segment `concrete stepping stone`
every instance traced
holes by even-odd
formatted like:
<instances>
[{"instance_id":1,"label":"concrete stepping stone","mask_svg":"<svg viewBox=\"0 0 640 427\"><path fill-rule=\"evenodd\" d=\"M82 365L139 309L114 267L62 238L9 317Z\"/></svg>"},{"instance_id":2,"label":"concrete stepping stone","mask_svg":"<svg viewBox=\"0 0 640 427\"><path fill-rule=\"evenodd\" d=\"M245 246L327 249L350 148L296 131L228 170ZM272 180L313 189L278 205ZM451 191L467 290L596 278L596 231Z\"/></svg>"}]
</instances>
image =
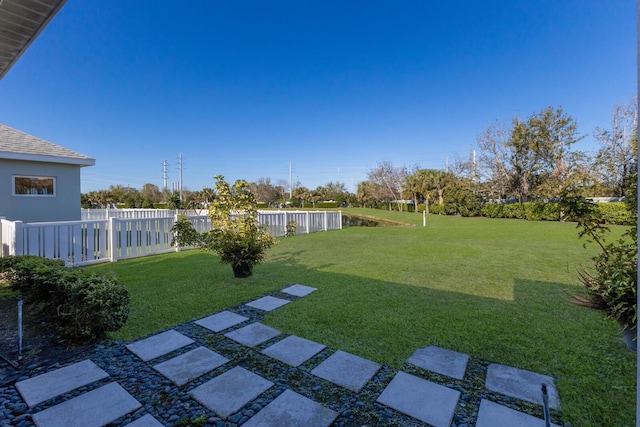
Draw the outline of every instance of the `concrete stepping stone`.
<instances>
[{"instance_id":1,"label":"concrete stepping stone","mask_svg":"<svg viewBox=\"0 0 640 427\"><path fill-rule=\"evenodd\" d=\"M381 367L381 365L372 361L339 350L332 355L311 371L312 374L353 391L359 392Z\"/></svg>"},{"instance_id":2,"label":"concrete stepping stone","mask_svg":"<svg viewBox=\"0 0 640 427\"><path fill-rule=\"evenodd\" d=\"M221 355L205 347L200 347L166 361L152 367L158 371L177 385L181 386L206 373L230 361Z\"/></svg>"},{"instance_id":3,"label":"concrete stepping stone","mask_svg":"<svg viewBox=\"0 0 640 427\"><path fill-rule=\"evenodd\" d=\"M294 284L282 290L282 292L293 296L302 297L306 296L316 290L318 289L300 284Z\"/></svg>"},{"instance_id":4,"label":"concrete stepping stone","mask_svg":"<svg viewBox=\"0 0 640 427\"><path fill-rule=\"evenodd\" d=\"M150 414L147 414L142 417L128 424L124 427L164 427L164 425L157 420Z\"/></svg>"},{"instance_id":5,"label":"concrete stepping stone","mask_svg":"<svg viewBox=\"0 0 640 427\"><path fill-rule=\"evenodd\" d=\"M463 379L469 358L469 355L446 349L434 346L428 346L428 347L417 349L407 361L407 362L423 369L458 379Z\"/></svg>"},{"instance_id":6,"label":"concrete stepping stone","mask_svg":"<svg viewBox=\"0 0 640 427\"><path fill-rule=\"evenodd\" d=\"M303 363L324 349L327 346L295 336L290 336L266 348L262 353L295 367Z\"/></svg>"},{"instance_id":7,"label":"concrete stepping stone","mask_svg":"<svg viewBox=\"0 0 640 427\"><path fill-rule=\"evenodd\" d=\"M451 425L455 410L460 396L460 392L412 375L399 371L378 398L377 402L436 427L447 427Z\"/></svg>"},{"instance_id":8,"label":"concrete stepping stone","mask_svg":"<svg viewBox=\"0 0 640 427\"><path fill-rule=\"evenodd\" d=\"M268 389L273 386L273 383L241 367L236 367L193 389L189 394L191 395L206 407L213 411L219 416L225 419L240 409Z\"/></svg>"},{"instance_id":9,"label":"concrete stepping stone","mask_svg":"<svg viewBox=\"0 0 640 427\"><path fill-rule=\"evenodd\" d=\"M127 345L125 347L144 361L148 361L169 353L190 344L194 342L192 339L174 330L169 330L142 340Z\"/></svg>"},{"instance_id":10,"label":"concrete stepping stone","mask_svg":"<svg viewBox=\"0 0 640 427\"><path fill-rule=\"evenodd\" d=\"M487 370L486 387L490 390L533 403L541 405L543 404L541 387L543 383L547 385L550 408L558 408L560 404L559 396L552 377L517 368L499 364L490 364Z\"/></svg>"},{"instance_id":11,"label":"concrete stepping stone","mask_svg":"<svg viewBox=\"0 0 640 427\"><path fill-rule=\"evenodd\" d=\"M280 331L257 322L225 334L225 337L229 338L235 341L250 347L254 347L275 337L280 334Z\"/></svg>"},{"instance_id":12,"label":"concrete stepping stone","mask_svg":"<svg viewBox=\"0 0 640 427\"><path fill-rule=\"evenodd\" d=\"M249 427L270 427L293 426L318 427L329 427L337 417L338 413L316 402L290 390L286 390L242 426Z\"/></svg>"},{"instance_id":13,"label":"concrete stepping stone","mask_svg":"<svg viewBox=\"0 0 640 427\"><path fill-rule=\"evenodd\" d=\"M118 384L114 382L81 395L32 415L32 419L38 427L101 427L141 407L140 403Z\"/></svg>"},{"instance_id":14,"label":"concrete stepping stone","mask_svg":"<svg viewBox=\"0 0 640 427\"><path fill-rule=\"evenodd\" d=\"M283 299L270 296L266 296L259 299L246 304L245 305L265 311L271 311L291 302L290 300Z\"/></svg>"},{"instance_id":15,"label":"concrete stepping stone","mask_svg":"<svg viewBox=\"0 0 640 427\"><path fill-rule=\"evenodd\" d=\"M248 320L248 318L226 310L221 312L196 321L194 323L201 326L206 328L214 332L219 332L223 330L231 327Z\"/></svg>"},{"instance_id":16,"label":"concrete stepping stone","mask_svg":"<svg viewBox=\"0 0 640 427\"><path fill-rule=\"evenodd\" d=\"M28 406L32 407L47 400L109 376L107 373L89 359L25 380L15 383L16 387Z\"/></svg>"},{"instance_id":17,"label":"concrete stepping stone","mask_svg":"<svg viewBox=\"0 0 640 427\"><path fill-rule=\"evenodd\" d=\"M482 398L480 405L476 427L510 427L514 426L523 427L545 427L545 420L538 418L495 403ZM560 427L552 423L551 426Z\"/></svg>"}]
</instances>

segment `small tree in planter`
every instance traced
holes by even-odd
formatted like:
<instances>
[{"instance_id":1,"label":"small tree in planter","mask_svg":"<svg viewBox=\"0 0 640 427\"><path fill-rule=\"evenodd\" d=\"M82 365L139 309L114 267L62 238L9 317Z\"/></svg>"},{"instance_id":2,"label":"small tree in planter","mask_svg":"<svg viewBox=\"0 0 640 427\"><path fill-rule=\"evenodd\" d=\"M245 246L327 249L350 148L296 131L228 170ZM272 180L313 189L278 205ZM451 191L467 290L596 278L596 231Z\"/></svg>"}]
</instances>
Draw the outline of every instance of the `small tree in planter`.
<instances>
[{"instance_id":1,"label":"small tree in planter","mask_svg":"<svg viewBox=\"0 0 640 427\"><path fill-rule=\"evenodd\" d=\"M218 254L221 263L231 264L235 277L246 277L250 276L255 265L265 260L266 250L276 244L276 239L269 234L266 228L258 225L258 217L257 202L246 181L238 180L231 186L225 181L223 176L219 175L215 177L216 200L209 205L209 216L212 222L213 230L200 235L193 230L189 221L185 218L180 218L173 228L175 238L173 243L182 246L197 246L203 249L212 251Z\"/></svg>"}]
</instances>

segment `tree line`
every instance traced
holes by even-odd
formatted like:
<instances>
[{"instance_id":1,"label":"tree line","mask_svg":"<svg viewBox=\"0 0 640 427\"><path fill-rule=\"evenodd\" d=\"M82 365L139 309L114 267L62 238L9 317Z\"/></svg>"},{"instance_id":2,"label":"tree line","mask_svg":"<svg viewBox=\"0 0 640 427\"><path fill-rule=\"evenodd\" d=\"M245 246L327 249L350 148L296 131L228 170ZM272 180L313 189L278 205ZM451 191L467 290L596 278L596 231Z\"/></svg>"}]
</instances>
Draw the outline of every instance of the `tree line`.
<instances>
[{"instance_id":1,"label":"tree line","mask_svg":"<svg viewBox=\"0 0 640 427\"><path fill-rule=\"evenodd\" d=\"M593 154L577 150L574 145L586 136L579 133L576 120L559 108L550 106L526 118L514 117L509 124L497 123L490 125L477 138L477 152L471 148L469 158L456 158L447 170L425 169L418 167L394 166L391 161L381 161L367 172L367 180L359 183L356 193L349 193L342 182L331 182L311 190L297 182L291 187L283 179L274 184L270 178L261 178L250 184L250 189L263 207L315 207L319 202L332 201L338 206L360 206L404 210L410 202L412 210L419 212L419 205L428 211L430 206L447 206L447 213L476 212L485 201L513 201L522 202L555 200L568 191L586 197L625 197L637 170L637 98L626 103L615 106L609 129L596 128L593 135L599 147ZM215 200L215 191L209 187L198 191L169 192L149 183L138 189L116 185L104 190L82 194L82 207L105 207L113 205L134 208L178 208L203 207Z\"/></svg>"}]
</instances>

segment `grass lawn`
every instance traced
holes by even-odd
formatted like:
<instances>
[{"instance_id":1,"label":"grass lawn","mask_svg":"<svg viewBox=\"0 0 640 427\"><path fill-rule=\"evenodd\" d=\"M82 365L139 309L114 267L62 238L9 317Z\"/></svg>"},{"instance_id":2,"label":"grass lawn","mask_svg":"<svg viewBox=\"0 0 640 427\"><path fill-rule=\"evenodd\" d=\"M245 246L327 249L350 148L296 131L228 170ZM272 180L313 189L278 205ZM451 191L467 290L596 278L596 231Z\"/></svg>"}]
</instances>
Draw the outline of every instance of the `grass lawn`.
<instances>
[{"instance_id":1,"label":"grass lawn","mask_svg":"<svg viewBox=\"0 0 640 427\"><path fill-rule=\"evenodd\" d=\"M91 266L94 271L114 272L132 293L132 308L127 326L112 337L129 341L168 327L204 316L295 283L316 287L319 291L266 315L264 322L289 334L294 334L398 368L417 348L435 344L475 357L554 376L562 402L562 420L577 426L635 426L636 354L625 349L618 326L613 321L604 321L602 313L569 304L568 294L582 291L574 273L581 264L588 265L597 248L590 246L584 249L573 224L478 218L461 218L431 215L423 228L421 215L350 208L346 211L414 223L416 227L365 227L283 238L269 253L269 262L255 267L254 276L247 279L234 279L229 265L220 265L215 256L195 250Z\"/></svg>"}]
</instances>

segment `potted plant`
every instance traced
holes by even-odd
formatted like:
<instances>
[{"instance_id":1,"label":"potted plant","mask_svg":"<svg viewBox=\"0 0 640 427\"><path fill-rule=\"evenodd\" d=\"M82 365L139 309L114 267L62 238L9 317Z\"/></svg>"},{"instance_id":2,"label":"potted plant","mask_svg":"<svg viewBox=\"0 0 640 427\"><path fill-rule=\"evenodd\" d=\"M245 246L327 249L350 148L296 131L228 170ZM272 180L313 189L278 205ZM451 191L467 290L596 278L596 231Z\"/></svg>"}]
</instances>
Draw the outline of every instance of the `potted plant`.
<instances>
[{"instance_id":1,"label":"potted plant","mask_svg":"<svg viewBox=\"0 0 640 427\"><path fill-rule=\"evenodd\" d=\"M210 203L209 214L212 224L212 230L206 233L200 234L195 231L186 217L179 217L172 229L174 236L172 244L180 246L196 246L206 250L210 250L218 254L221 263L231 264L235 277L241 278L250 276L255 265L265 260L266 250L276 244L276 239L270 235L266 228L259 225L258 218L257 202L246 181L238 180L231 186L225 181L223 176L219 175L215 177L216 200Z\"/></svg>"},{"instance_id":2,"label":"potted plant","mask_svg":"<svg viewBox=\"0 0 640 427\"><path fill-rule=\"evenodd\" d=\"M577 221L577 227L581 229L579 236L584 237L600 246L601 252L593 258L594 263L592 268L579 268L577 277L585 287L587 296L573 295L572 303L604 311L608 318L616 320L622 329L627 347L631 350L637 351L637 287L638 281L637 264L638 256L637 227L633 224L621 238L612 243L606 243L605 235L611 230L605 226L595 204L583 197L564 195L561 202L561 208L566 218ZM627 197L628 208L636 214L632 216L637 219L637 198L634 190Z\"/></svg>"}]
</instances>

